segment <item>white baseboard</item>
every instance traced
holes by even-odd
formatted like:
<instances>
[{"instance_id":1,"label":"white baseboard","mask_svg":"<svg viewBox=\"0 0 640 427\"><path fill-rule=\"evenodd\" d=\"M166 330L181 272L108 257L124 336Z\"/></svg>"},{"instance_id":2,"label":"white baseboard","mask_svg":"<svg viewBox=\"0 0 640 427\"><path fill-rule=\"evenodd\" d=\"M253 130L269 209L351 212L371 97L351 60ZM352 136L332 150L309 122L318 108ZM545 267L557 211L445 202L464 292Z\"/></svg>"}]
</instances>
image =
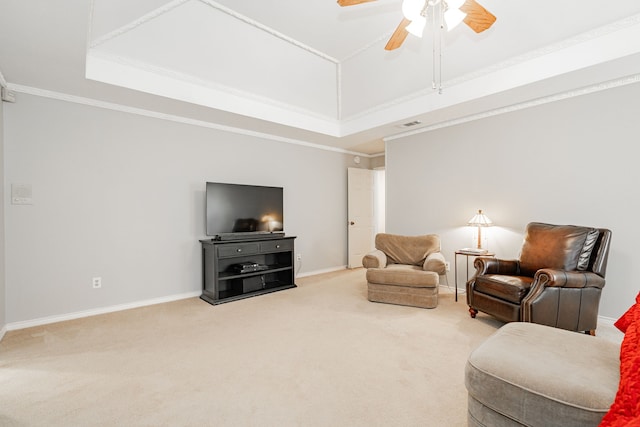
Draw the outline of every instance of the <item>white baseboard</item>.
<instances>
[{"instance_id":1,"label":"white baseboard","mask_svg":"<svg viewBox=\"0 0 640 427\"><path fill-rule=\"evenodd\" d=\"M346 264L345 266L341 266L335 267L319 270L312 271L299 274L296 275L296 278L300 278L321 274L333 272L340 271L347 269L347 268Z\"/></svg>"},{"instance_id":2,"label":"white baseboard","mask_svg":"<svg viewBox=\"0 0 640 427\"><path fill-rule=\"evenodd\" d=\"M610 317L598 316L598 323L601 325L613 326L617 319L611 318Z\"/></svg>"},{"instance_id":3,"label":"white baseboard","mask_svg":"<svg viewBox=\"0 0 640 427\"><path fill-rule=\"evenodd\" d=\"M180 300L190 298L201 296L201 291L180 294L129 303L76 312L61 315L57 315L24 321L8 323L2 330L5 331L10 331L22 329L70 320L93 316L147 306ZM0 340L3 335L0 331Z\"/></svg>"},{"instance_id":4,"label":"white baseboard","mask_svg":"<svg viewBox=\"0 0 640 427\"><path fill-rule=\"evenodd\" d=\"M4 334L8 331L18 330L32 327L45 325L69 320L73 320L86 317L114 312L141 307L169 302L201 296L201 291L187 293L174 295L152 299L117 305L76 312L59 315L49 316L30 320L7 323L0 331L0 341ZM344 270L346 266L337 267L307 272L297 275L297 278Z\"/></svg>"},{"instance_id":5,"label":"white baseboard","mask_svg":"<svg viewBox=\"0 0 640 427\"><path fill-rule=\"evenodd\" d=\"M201 291L190 292L129 303L64 314L17 322L12 322L5 325L0 329L0 341L8 331L18 330L38 326L87 317L147 306L164 303L201 296ZM298 278L339 271L345 270L347 266L340 266L331 268L306 272L295 276ZM598 316L598 321L600 325L613 327L613 325L617 319L602 316ZM454 288L441 284L440 288L447 288L453 292ZM457 293L464 295L459 288Z\"/></svg>"}]
</instances>

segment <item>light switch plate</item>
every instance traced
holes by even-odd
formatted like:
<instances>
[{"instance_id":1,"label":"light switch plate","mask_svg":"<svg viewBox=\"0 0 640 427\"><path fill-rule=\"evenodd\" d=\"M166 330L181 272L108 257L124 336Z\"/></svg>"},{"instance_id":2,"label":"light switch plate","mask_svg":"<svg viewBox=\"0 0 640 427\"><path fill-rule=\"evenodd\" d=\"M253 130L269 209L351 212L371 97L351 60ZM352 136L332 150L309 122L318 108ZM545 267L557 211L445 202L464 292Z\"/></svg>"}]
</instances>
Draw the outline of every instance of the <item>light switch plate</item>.
<instances>
[{"instance_id":1,"label":"light switch plate","mask_svg":"<svg viewBox=\"0 0 640 427\"><path fill-rule=\"evenodd\" d=\"M11 203L15 205L30 205L33 203L32 198L32 188L31 184L25 184L11 183Z\"/></svg>"}]
</instances>

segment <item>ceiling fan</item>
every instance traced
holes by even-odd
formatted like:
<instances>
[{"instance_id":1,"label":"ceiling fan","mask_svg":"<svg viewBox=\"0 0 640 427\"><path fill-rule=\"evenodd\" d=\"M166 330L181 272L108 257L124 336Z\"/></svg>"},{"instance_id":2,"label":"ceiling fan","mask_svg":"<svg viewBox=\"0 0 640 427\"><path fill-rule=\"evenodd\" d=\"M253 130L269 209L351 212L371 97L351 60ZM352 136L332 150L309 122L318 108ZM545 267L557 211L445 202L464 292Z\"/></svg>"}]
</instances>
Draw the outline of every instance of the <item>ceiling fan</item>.
<instances>
[{"instance_id":1,"label":"ceiling fan","mask_svg":"<svg viewBox=\"0 0 640 427\"><path fill-rule=\"evenodd\" d=\"M491 27L496 20L495 16L474 0L403 0L402 9L404 17L390 38L385 47L386 50L393 50L400 47L409 33L421 37L427 18L431 16L443 29L446 22L449 31L460 22L464 22L477 33L484 31ZM356 5L376 0L337 0L338 5L343 7Z\"/></svg>"}]
</instances>

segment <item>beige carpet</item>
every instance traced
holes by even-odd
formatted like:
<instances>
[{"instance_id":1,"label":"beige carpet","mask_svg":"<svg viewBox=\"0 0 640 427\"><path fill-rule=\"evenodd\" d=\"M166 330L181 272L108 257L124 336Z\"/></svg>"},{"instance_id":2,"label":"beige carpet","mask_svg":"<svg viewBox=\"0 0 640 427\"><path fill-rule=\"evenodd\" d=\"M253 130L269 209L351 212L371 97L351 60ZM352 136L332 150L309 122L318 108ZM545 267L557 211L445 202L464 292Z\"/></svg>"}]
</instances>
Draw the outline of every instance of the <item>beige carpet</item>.
<instances>
[{"instance_id":1,"label":"beige carpet","mask_svg":"<svg viewBox=\"0 0 640 427\"><path fill-rule=\"evenodd\" d=\"M469 352L502 324L482 314L476 320L469 318L463 295L456 304L451 290L442 287L437 309L422 309L367 302L364 270L360 269L297 279L298 288L215 306L196 298L7 333L0 345L0 426L466 426L466 391L464 385L464 367Z\"/></svg>"}]
</instances>

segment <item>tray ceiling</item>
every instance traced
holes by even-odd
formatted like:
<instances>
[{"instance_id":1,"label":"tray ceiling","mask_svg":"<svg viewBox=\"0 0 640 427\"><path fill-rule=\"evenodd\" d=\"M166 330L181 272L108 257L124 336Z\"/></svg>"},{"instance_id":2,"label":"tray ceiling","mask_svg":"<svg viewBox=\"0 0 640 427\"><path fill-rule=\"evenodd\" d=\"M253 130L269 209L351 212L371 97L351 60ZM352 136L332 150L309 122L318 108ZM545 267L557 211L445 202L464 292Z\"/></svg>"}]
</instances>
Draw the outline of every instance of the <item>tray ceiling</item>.
<instances>
[{"instance_id":1,"label":"tray ceiling","mask_svg":"<svg viewBox=\"0 0 640 427\"><path fill-rule=\"evenodd\" d=\"M640 76L640 3L635 0L621 0L605 7L593 0L578 0L522 2L487 0L479 1L499 19L492 28L478 35L463 24L445 35L442 46L442 95L432 89L434 68L432 35L428 31L422 39L410 36L399 50L388 52L382 48L402 17L400 0L381 0L341 9L333 0L136 0L72 0L75 5L84 7L86 15L62 12L56 28L35 13L30 18L63 34L74 31L74 37L83 38L83 76L90 80L174 100L188 116L339 148L369 154L381 151L380 141L408 131L400 124L413 121L421 122L413 128L440 126L539 100L562 96ZM80 84L58 82L47 87L45 78L28 79L35 71L20 75L18 66L0 63L0 67L8 82L83 95ZM1 12L28 13L18 0L10 0L0 7ZM0 42L0 52L17 56L6 43ZM8 25L3 31L22 32L22 27ZM34 0L45 8L51 8L45 0Z\"/></svg>"}]
</instances>

